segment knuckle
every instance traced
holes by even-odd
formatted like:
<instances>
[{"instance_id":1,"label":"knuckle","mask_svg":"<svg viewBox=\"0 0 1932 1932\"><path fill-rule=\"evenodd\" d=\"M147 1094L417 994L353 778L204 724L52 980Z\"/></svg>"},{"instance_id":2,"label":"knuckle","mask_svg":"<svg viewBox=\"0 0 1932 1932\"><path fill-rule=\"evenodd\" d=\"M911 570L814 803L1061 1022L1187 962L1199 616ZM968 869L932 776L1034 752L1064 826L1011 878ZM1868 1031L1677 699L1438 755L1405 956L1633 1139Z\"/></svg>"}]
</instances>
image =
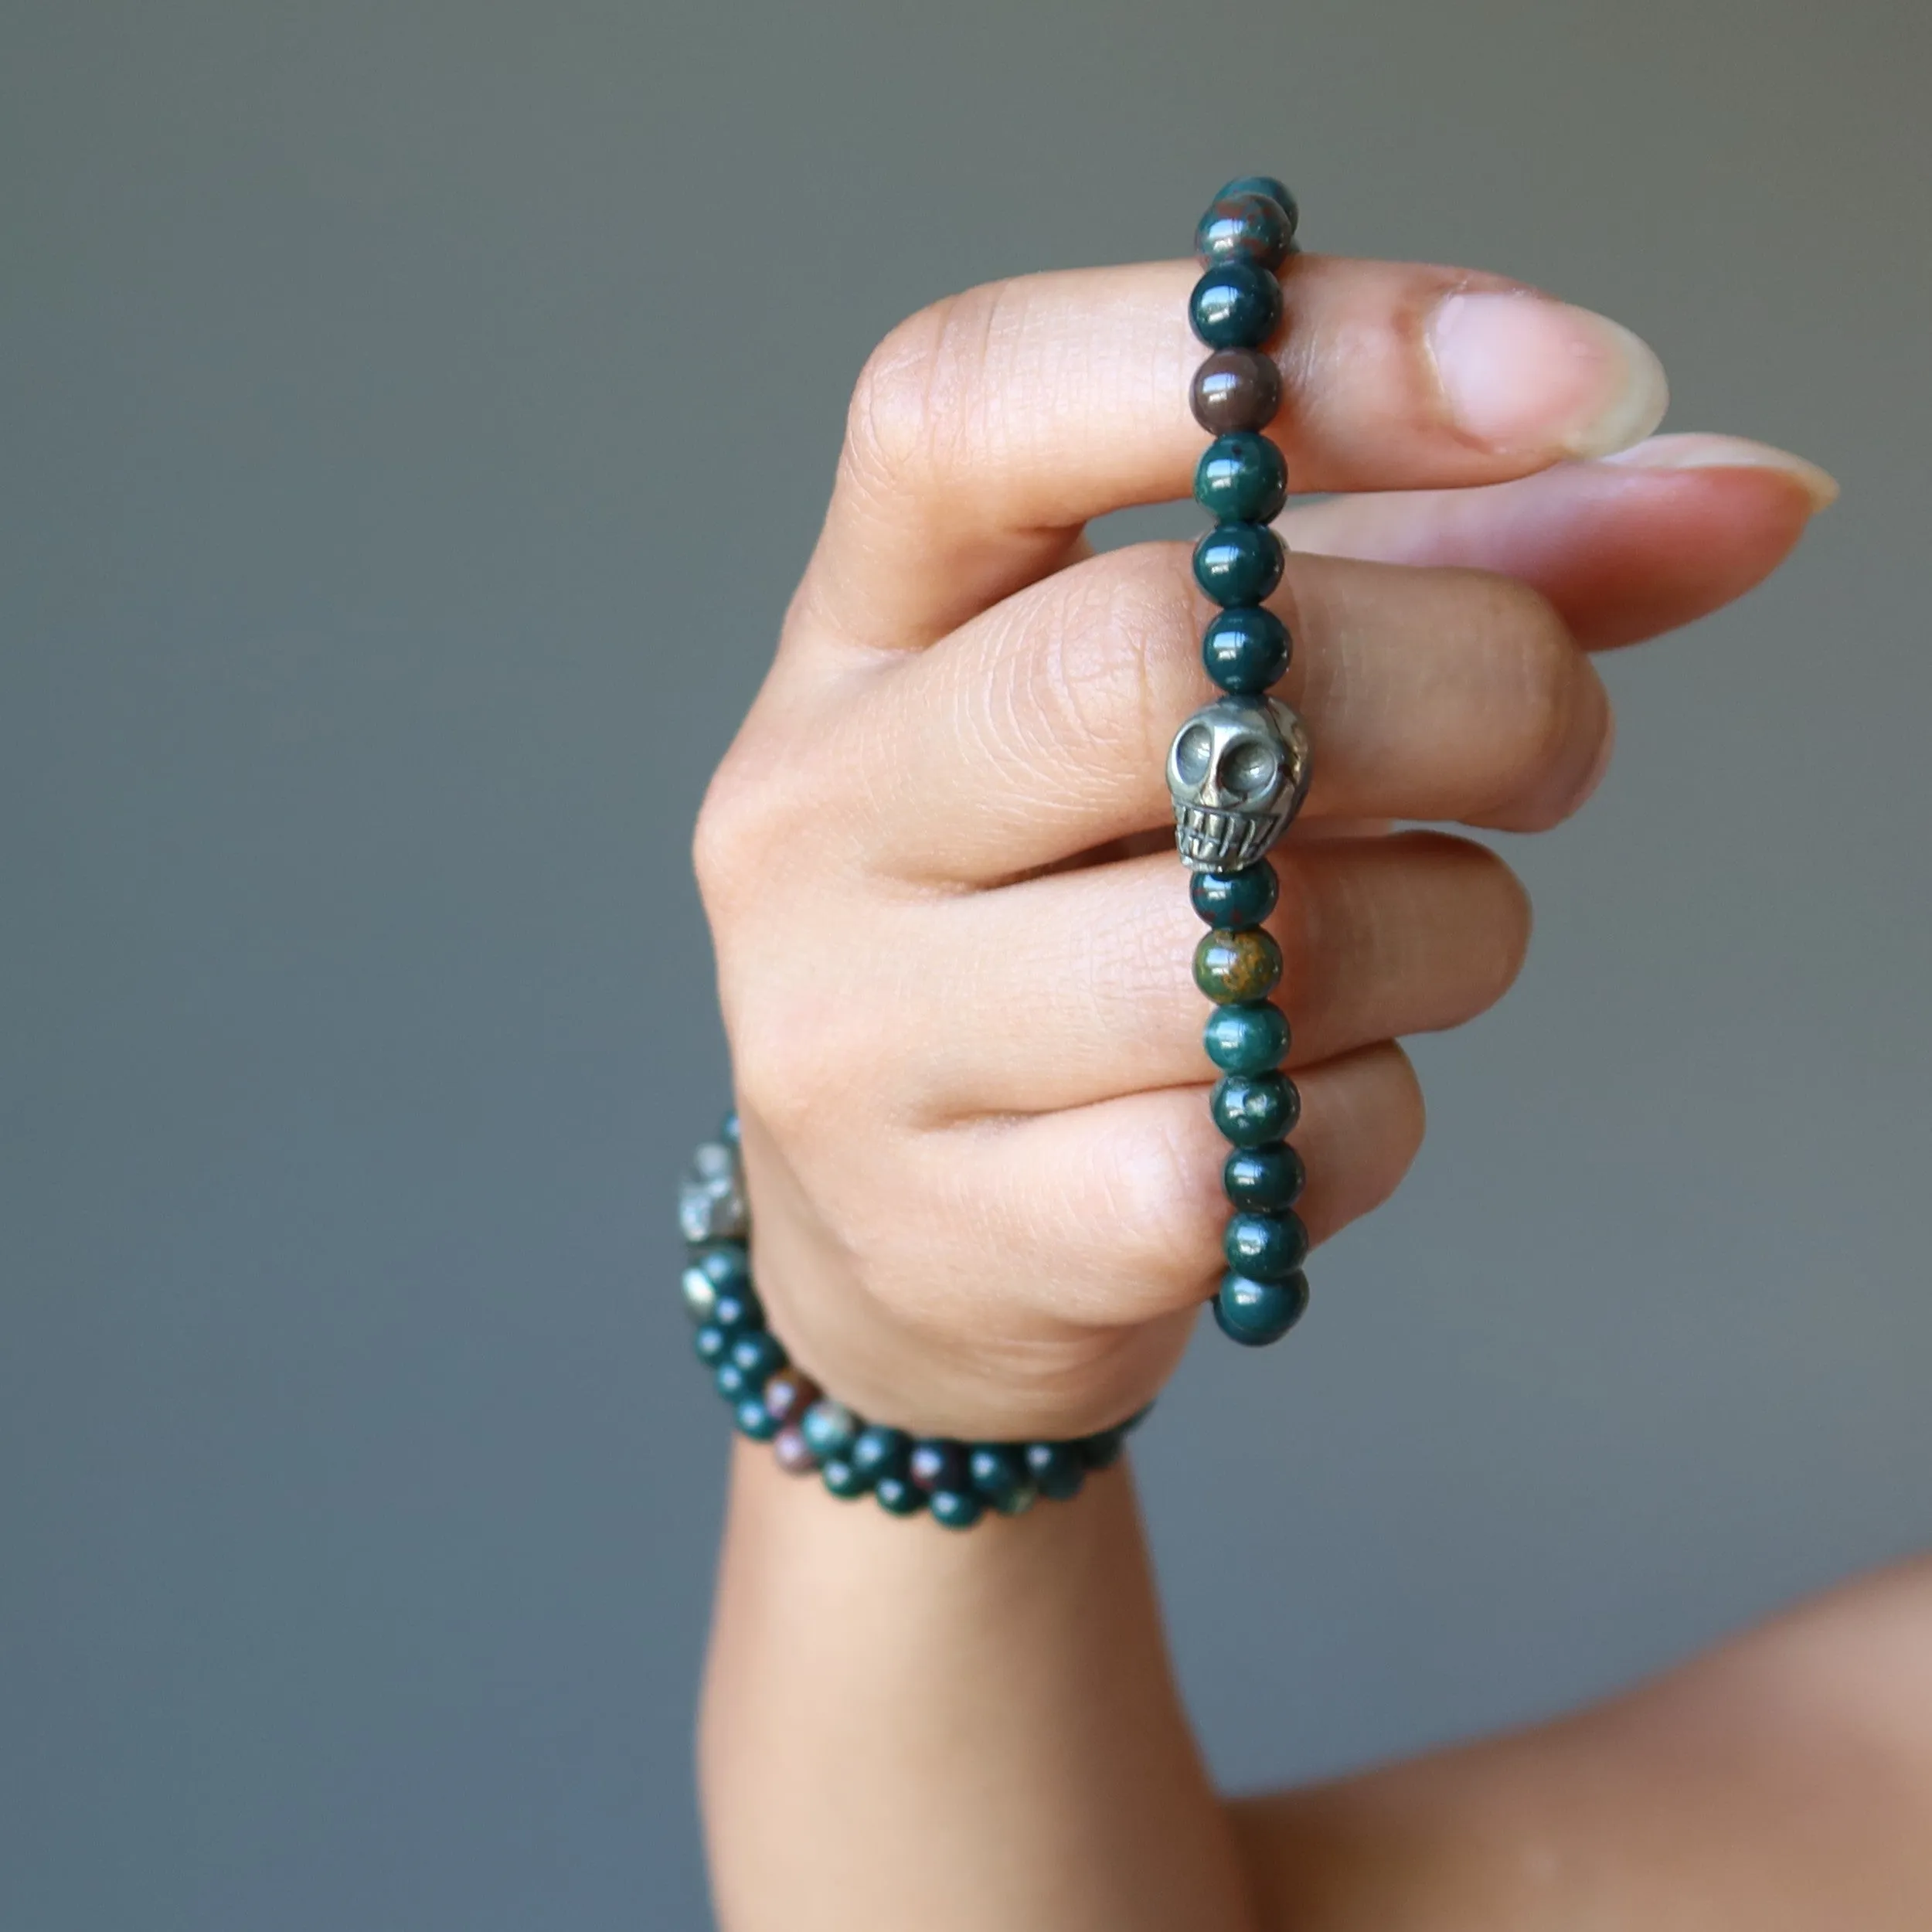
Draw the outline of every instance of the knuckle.
<instances>
[{"instance_id":1,"label":"knuckle","mask_svg":"<svg viewBox=\"0 0 1932 1932\"><path fill-rule=\"evenodd\" d=\"M1029 629L1026 648L1003 650L984 701L997 709L999 735L1027 753L1026 767L1047 786L1070 757L1131 770L1164 753L1173 695L1162 673L1188 619L1172 563L1152 546L1138 546L1078 563L1055 577L1052 596L1019 614Z\"/></svg>"},{"instance_id":2,"label":"knuckle","mask_svg":"<svg viewBox=\"0 0 1932 1932\"><path fill-rule=\"evenodd\" d=\"M849 409L841 471L862 488L879 492L915 487L962 466L985 439L998 403L998 384L988 378L994 347L1012 318L1014 284L998 281L942 300L921 310L895 327L874 349L861 370Z\"/></svg>"},{"instance_id":3,"label":"knuckle","mask_svg":"<svg viewBox=\"0 0 1932 1932\"><path fill-rule=\"evenodd\" d=\"M1464 928L1470 948L1471 990L1485 1009L1506 993L1519 974L1526 956L1532 928L1532 907L1528 892L1512 867L1491 849L1471 841L1444 838L1465 871L1467 888L1462 900L1471 910Z\"/></svg>"},{"instance_id":4,"label":"knuckle","mask_svg":"<svg viewBox=\"0 0 1932 1932\"><path fill-rule=\"evenodd\" d=\"M713 774L698 813L692 838L692 862L706 914L715 929L733 912L753 885L770 813L764 790L747 759L734 747Z\"/></svg>"},{"instance_id":5,"label":"knuckle","mask_svg":"<svg viewBox=\"0 0 1932 1932\"><path fill-rule=\"evenodd\" d=\"M1407 1053L1399 1043L1390 1042L1382 1049L1386 1056L1385 1093L1385 1133L1393 1156L1389 1192L1406 1175L1421 1148L1427 1130L1427 1107L1422 1083Z\"/></svg>"},{"instance_id":6,"label":"knuckle","mask_svg":"<svg viewBox=\"0 0 1932 1932\"><path fill-rule=\"evenodd\" d=\"M1509 822L1517 823L1526 802L1542 800L1553 777L1568 769L1575 760L1577 735L1591 676L1560 612L1546 597L1531 586L1499 577L1491 580L1485 630L1506 662L1502 667L1509 702L1498 723L1505 735L1501 750L1504 780L1497 802L1498 810L1515 811ZM1542 822L1539 807L1532 801L1527 807L1534 822Z\"/></svg>"}]
</instances>

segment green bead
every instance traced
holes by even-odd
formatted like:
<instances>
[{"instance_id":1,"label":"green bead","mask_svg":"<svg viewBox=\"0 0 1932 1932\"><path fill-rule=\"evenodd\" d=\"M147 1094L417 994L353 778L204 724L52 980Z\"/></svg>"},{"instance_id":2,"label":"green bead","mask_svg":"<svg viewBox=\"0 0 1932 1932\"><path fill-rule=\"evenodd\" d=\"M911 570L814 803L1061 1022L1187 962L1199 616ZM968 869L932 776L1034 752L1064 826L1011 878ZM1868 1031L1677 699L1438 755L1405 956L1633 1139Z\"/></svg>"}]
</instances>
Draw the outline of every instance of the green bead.
<instances>
[{"instance_id":1,"label":"green bead","mask_svg":"<svg viewBox=\"0 0 1932 1932\"><path fill-rule=\"evenodd\" d=\"M750 1287L750 1273L747 1249L743 1243L723 1242L702 1245L689 1250L681 1277L681 1287L686 1308L696 1321L713 1320L716 1298L723 1292L746 1293Z\"/></svg>"},{"instance_id":2,"label":"green bead","mask_svg":"<svg viewBox=\"0 0 1932 1932\"><path fill-rule=\"evenodd\" d=\"M1209 1016L1203 1036L1208 1057L1224 1072L1251 1075L1269 1072L1280 1065L1290 1046L1290 1029L1285 1016L1272 1003L1219 1006Z\"/></svg>"},{"instance_id":3,"label":"green bead","mask_svg":"<svg viewBox=\"0 0 1932 1932\"><path fill-rule=\"evenodd\" d=\"M846 1458L836 1457L828 1459L821 1466L820 1474L825 1486L830 1493L844 1500L864 1495L871 1486L870 1480Z\"/></svg>"},{"instance_id":4,"label":"green bead","mask_svg":"<svg viewBox=\"0 0 1932 1932\"><path fill-rule=\"evenodd\" d=\"M1196 914L1211 927L1235 930L1261 925L1278 901L1279 879L1271 863L1264 859L1250 866L1233 872L1194 871L1189 876L1190 901Z\"/></svg>"},{"instance_id":5,"label":"green bead","mask_svg":"<svg viewBox=\"0 0 1932 1932\"><path fill-rule=\"evenodd\" d=\"M1293 1128L1299 1116L1300 1097L1294 1083L1282 1074L1271 1073L1257 1075L1227 1074L1214 1087L1210 1100L1211 1114L1221 1132L1237 1147L1255 1147L1284 1138Z\"/></svg>"},{"instance_id":6,"label":"green bead","mask_svg":"<svg viewBox=\"0 0 1932 1932\"><path fill-rule=\"evenodd\" d=\"M860 1424L851 1410L841 1403L824 1398L806 1410L799 1425L809 1447L821 1464L828 1459L848 1456L860 1431Z\"/></svg>"},{"instance_id":7,"label":"green bead","mask_svg":"<svg viewBox=\"0 0 1932 1932\"><path fill-rule=\"evenodd\" d=\"M1273 202L1284 212L1291 238L1298 227L1298 207L1287 185L1278 179L1257 174L1236 177L1223 185L1214 199L1217 202L1237 196L1250 194L1263 196Z\"/></svg>"},{"instance_id":8,"label":"green bead","mask_svg":"<svg viewBox=\"0 0 1932 1932\"><path fill-rule=\"evenodd\" d=\"M1206 625L1200 648L1204 669L1219 687L1232 694L1253 696L1266 691L1284 675L1291 661L1292 639L1281 620L1265 608L1250 607L1224 610Z\"/></svg>"},{"instance_id":9,"label":"green bead","mask_svg":"<svg viewBox=\"0 0 1932 1932\"><path fill-rule=\"evenodd\" d=\"M1118 1461L1125 1447L1126 1425L1121 1425L1081 1438L1076 1447L1090 1470L1100 1471L1111 1467Z\"/></svg>"},{"instance_id":10,"label":"green bead","mask_svg":"<svg viewBox=\"0 0 1932 1932\"><path fill-rule=\"evenodd\" d=\"M981 1498L969 1490L941 1489L933 1491L928 1502L934 1519L948 1529L962 1530L973 1528L982 1518L985 1507Z\"/></svg>"},{"instance_id":11,"label":"green bead","mask_svg":"<svg viewBox=\"0 0 1932 1932\"><path fill-rule=\"evenodd\" d=\"M1294 1148L1278 1141L1250 1148L1237 1148L1228 1155L1223 1168L1223 1189L1230 1202L1237 1208L1266 1212L1287 1209L1299 1199L1305 1183L1305 1168Z\"/></svg>"},{"instance_id":12,"label":"green bead","mask_svg":"<svg viewBox=\"0 0 1932 1932\"><path fill-rule=\"evenodd\" d=\"M1237 1274L1259 1281L1284 1281L1297 1272L1308 1254L1308 1237L1304 1225L1292 1211L1272 1214L1240 1213L1230 1218L1224 1231L1223 1249L1230 1268Z\"/></svg>"},{"instance_id":13,"label":"green bead","mask_svg":"<svg viewBox=\"0 0 1932 1932\"><path fill-rule=\"evenodd\" d=\"M781 1425L758 1395L750 1395L739 1400L734 1412L734 1423L740 1432L754 1441L770 1441L777 1433Z\"/></svg>"},{"instance_id":14,"label":"green bead","mask_svg":"<svg viewBox=\"0 0 1932 1932\"><path fill-rule=\"evenodd\" d=\"M714 1367L729 1354L732 1337L724 1330L713 1323L706 1323L696 1331L693 1338L693 1346L699 1360L707 1366Z\"/></svg>"},{"instance_id":15,"label":"green bead","mask_svg":"<svg viewBox=\"0 0 1932 1932\"><path fill-rule=\"evenodd\" d=\"M1210 999L1223 1005L1250 1003L1264 999L1279 981L1284 964L1279 947L1265 930L1257 928L1238 930L1215 930L1202 936L1194 953L1192 968L1196 985Z\"/></svg>"},{"instance_id":16,"label":"green bead","mask_svg":"<svg viewBox=\"0 0 1932 1932\"><path fill-rule=\"evenodd\" d=\"M1285 464L1279 449L1266 437L1250 432L1217 437L1203 451L1197 465L1194 484L1195 500L1210 514L1223 521L1267 524L1280 514L1286 502L1287 479Z\"/></svg>"},{"instance_id":17,"label":"green bead","mask_svg":"<svg viewBox=\"0 0 1932 1932\"><path fill-rule=\"evenodd\" d=\"M968 1475L971 1488L994 1508L1005 1509L1007 1502L1032 1487L1022 1451L1005 1444L983 1444L972 1446L968 1456Z\"/></svg>"},{"instance_id":18,"label":"green bead","mask_svg":"<svg viewBox=\"0 0 1932 1932\"><path fill-rule=\"evenodd\" d=\"M872 1425L862 1429L848 1452L849 1459L871 1484L888 1477L903 1478L911 1440L903 1431L880 1425Z\"/></svg>"},{"instance_id":19,"label":"green bead","mask_svg":"<svg viewBox=\"0 0 1932 1932\"><path fill-rule=\"evenodd\" d=\"M713 1371L713 1381L717 1393L721 1398L734 1406L746 1397L757 1393L757 1386L733 1359L728 1356L716 1365Z\"/></svg>"},{"instance_id":20,"label":"green bead","mask_svg":"<svg viewBox=\"0 0 1932 1932\"><path fill-rule=\"evenodd\" d=\"M1028 1471L1042 1495L1055 1501L1069 1501L1079 1494L1087 1473L1087 1464L1075 1444L1064 1442L1040 1442L1027 1444L1024 1453Z\"/></svg>"},{"instance_id":21,"label":"green bead","mask_svg":"<svg viewBox=\"0 0 1932 1932\"><path fill-rule=\"evenodd\" d=\"M1279 585L1284 570L1285 552L1277 535L1264 524L1238 521L1219 523L1197 541L1192 556L1192 570L1197 584L1209 597L1223 606L1259 606Z\"/></svg>"},{"instance_id":22,"label":"green bead","mask_svg":"<svg viewBox=\"0 0 1932 1932\"><path fill-rule=\"evenodd\" d=\"M1212 1304L1216 1323L1230 1338L1246 1346L1264 1346L1277 1340L1301 1317L1308 1303L1308 1289L1305 1276L1298 1273L1281 1282L1263 1282L1231 1272L1223 1277Z\"/></svg>"},{"instance_id":23,"label":"green bead","mask_svg":"<svg viewBox=\"0 0 1932 1932\"><path fill-rule=\"evenodd\" d=\"M788 1357L775 1336L764 1330L740 1334L733 1342L730 1359L743 1374L750 1387L760 1390L767 1380L787 1365Z\"/></svg>"},{"instance_id":24,"label":"green bead","mask_svg":"<svg viewBox=\"0 0 1932 1932\"><path fill-rule=\"evenodd\" d=\"M873 1485L873 1494L881 1506L893 1515L906 1517L916 1514L927 1505L927 1493L905 1477L894 1473L879 1476Z\"/></svg>"},{"instance_id":25,"label":"green bead","mask_svg":"<svg viewBox=\"0 0 1932 1932\"><path fill-rule=\"evenodd\" d=\"M737 1288L719 1289L714 1298L710 1317L711 1323L733 1336L763 1330L764 1314L756 1294L748 1284Z\"/></svg>"},{"instance_id":26,"label":"green bead","mask_svg":"<svg viewBox=\"0 0 1932 1932\"><path fill-rule=\"evenodd\" d=\"M1230 261L1208 268L1198 281L1189 299L1189 320L1197 338L1213 349L1260 346L1274 333L1281 318L1281 294L1276 277L1269 270L1244 261Z\"/></svg>"},{"instance_id":27,"label":"green bead","mask_svg":"<svg viewBox=\"0 0 1932 1932\"><path fill-rule=\"evenodd\" d=\"M1196 236L1196 257L1206 267L1239 260L1272 271L1284 263L1294 249L1294 224L1281 204L1267 193L1237 192L1218 196L1198 223Z\"/></svg>"}]
</instances>

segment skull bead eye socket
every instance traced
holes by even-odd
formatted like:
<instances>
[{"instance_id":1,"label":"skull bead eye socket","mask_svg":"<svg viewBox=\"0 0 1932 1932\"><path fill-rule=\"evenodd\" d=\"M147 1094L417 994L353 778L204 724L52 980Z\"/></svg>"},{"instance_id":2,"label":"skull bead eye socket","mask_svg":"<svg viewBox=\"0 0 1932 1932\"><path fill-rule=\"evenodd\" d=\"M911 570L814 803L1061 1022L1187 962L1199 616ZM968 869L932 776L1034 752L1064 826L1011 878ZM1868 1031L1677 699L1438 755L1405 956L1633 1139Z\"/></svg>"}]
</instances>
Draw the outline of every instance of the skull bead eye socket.
<instances>
[{"instance_id":1,"label":"skull bead eye socket","mask_svg":"<svg viewBox=\"0 0 1932 1932\"><path fill-rule=\"evenodd\" d=\"M1243 799L1252 798L1266 791L1274 781L1280 766L1275 747L1260 737L1247 736L1235 740L1225 751L1219 765L1218 775L1221 786L1234 797Z\"/></svg>"},{"instance_id":2,"label":"skull bead eye socket","mask_svg":"<svg viewBox=\"0 0 1932 1932\"><path fill-rule=\"evenodd\" d=\"M1179 777L1190 786L1199 786L1208 770L1213 750L1213 733L1205 726L1194 725L1182 732L1174 748L1174 763Z\"/></svg>"}]
</instances>

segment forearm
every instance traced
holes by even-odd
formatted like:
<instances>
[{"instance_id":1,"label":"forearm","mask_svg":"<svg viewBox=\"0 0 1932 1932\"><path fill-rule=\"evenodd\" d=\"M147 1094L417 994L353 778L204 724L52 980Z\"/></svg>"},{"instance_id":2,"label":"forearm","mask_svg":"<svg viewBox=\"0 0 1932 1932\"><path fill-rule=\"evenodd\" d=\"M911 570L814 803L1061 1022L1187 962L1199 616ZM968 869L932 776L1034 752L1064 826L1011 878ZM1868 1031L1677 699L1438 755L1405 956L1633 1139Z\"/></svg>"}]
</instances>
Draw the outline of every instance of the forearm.
<instances>
[{"instance_id":1,"label":"forearm","mask_svg":"<svg viewBox=\"0 0 1932 1932\"><path fill-rule=\"evenodd\" d=\"M1252 1932L1230 1829L1204 1772L1173 1686L1131 1481L1124 1464L1092 1479L1082 1498L957 1534L838 1501L743 1444L737 1449L702 1723L701 1776L719 1920L733 1932Z\"/></svg>"}]
</instances>

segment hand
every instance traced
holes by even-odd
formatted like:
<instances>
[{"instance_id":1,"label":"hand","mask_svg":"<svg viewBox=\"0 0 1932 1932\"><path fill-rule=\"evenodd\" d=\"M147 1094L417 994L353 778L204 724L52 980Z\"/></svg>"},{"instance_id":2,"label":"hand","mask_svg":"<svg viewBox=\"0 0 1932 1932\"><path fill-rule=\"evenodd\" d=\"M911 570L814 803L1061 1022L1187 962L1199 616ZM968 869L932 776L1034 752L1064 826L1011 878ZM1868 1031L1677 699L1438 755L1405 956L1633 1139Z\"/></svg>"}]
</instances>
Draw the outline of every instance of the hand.
<instances>
[{"instance_id":1,"label":"hand","mask_svg":"<svg viewBox=\"0 0 1932 1932\"><path fill-rule=\"evenodd\" d=\"M696 862L715 934L754 1215L757 1275L775 1330L807 1371L873 1419L970 1437L1066 1434L1112 1423L1148 1400L1171 1369L1219 1273L1221 1160L1189 960L1199 931L1173 849L1162 763L1178 723L1211 694L1196 653L1206 616L1180 543L1091 554L1083 524L1121 505L1185 496L1204 436L1189 414L1188 264L1033 277L972 291L914 316L874 352L857 387L830 513L763 691L710 788L699 823ZM1397 1036L1460 1024L1495 1002L1520 967L1529 927L1524 893L1504 864L1473 842L1386 827L1419 819L1531 832L1573 812L1601 777L1612 738L1610 705L1587 652L1680 624L1739 595L1777 563L1832 486L1798 458L1724 437L1665 437L1598 461L1654 429L1665 399L1655 359L1615 325L1498 280L1452 270L1300 257L1285 273L1284 403L1273 429L1298 491L1353 492L1282 519L1291 560L1276 604L1297 640L1281 693L1308 722L1315 777L1304 815L1275 855L1283 889L1276 915L1309 1182L1301 1211L1318 1242L1386 1198L1417 1151L1423 1105Z\"/></svg>"}]
</instances>

